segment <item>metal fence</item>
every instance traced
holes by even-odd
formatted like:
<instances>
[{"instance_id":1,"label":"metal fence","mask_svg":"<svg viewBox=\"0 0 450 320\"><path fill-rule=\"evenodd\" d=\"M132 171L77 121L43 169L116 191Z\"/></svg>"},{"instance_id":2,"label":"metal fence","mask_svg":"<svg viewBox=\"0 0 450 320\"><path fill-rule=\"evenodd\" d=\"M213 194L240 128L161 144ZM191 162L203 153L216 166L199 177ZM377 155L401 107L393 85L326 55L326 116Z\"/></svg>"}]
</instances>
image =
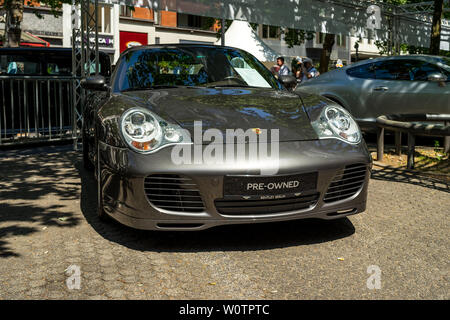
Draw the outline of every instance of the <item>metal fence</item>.
<instances>
[{"instance_id":1,"label":"metal fence","mask_svg":"<svg viewBox=\"0 0 450 320\"><path fill-rule=\"evenodd\" d=\"M415 154L416 136L440 136L444 137L444 152L449 152L450 148L450 114L406 114L402 115L384 115L377 118L376 120L378 128L377 137L377 161L383 161L384 147L384 138L385 130L390 130L395 132L396 155L401 155L401 136L402 132L408 134L408 146L407 169L414 169L414 160ZM440 121L444 123L435 123Z\"/></svg>"},{"instance_id":2,"label":"metal fence","mask_svg":"<svg viewBox=\"0 0 450 320\"><path fill-rule=\"evenodd\" d=\"M15 76L0 76L0 145L6 145L44 141L76 139L78 135L77 122L81 116L74 105L74 77Z\"/></svg>"}]
</instances>

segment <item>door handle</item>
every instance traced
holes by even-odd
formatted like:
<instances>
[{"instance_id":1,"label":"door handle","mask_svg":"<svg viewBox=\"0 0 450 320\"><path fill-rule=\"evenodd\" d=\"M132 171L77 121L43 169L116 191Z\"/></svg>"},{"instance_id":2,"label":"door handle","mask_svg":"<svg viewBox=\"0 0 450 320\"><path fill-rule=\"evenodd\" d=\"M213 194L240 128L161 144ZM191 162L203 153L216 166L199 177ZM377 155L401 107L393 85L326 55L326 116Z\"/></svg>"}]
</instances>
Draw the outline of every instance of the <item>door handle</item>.
<instances>
[{"instance_id":1,"label":"door handle","mask_svg":"<svg viewBox=\"0 0 450 320\"><path fill-rule=\"evenodd\" d=\"M376 87L372 90L375 91L384 91L382 92L387 91L390 89L388 87L384 86L378 86L380 87Z\"/></svg>"}]
</instances>

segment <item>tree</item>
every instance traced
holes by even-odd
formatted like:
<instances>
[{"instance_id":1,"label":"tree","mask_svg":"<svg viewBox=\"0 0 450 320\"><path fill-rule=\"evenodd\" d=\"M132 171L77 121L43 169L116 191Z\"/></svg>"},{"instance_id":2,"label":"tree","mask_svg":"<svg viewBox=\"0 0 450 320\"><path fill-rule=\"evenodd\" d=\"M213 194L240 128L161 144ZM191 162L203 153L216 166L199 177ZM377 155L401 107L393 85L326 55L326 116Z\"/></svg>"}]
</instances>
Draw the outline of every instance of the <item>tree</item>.
<instances>
[{"instance_id":1,"label":"tree","mask_svg":"<svg viewBox=\"0 0 450 320\"><path fill-rule=\"evenodd\" d=\"M336 36L334 35L336 34L326 34L325 37L323 44L323 48L321 53L319 70L318 70L321 74L327 72L328 70L331 55L332 49L334 45Z\"/></svg>"},{"instance_id":2,"label":"tree","mask_svg":"<svg viewBox=\"0 0 450 320\"><path fill-rule=\"evenodd\" d=\"M205 30L209 30L212 28L214 28L216 32L217 41L218 40L222 37L222 20L220 19L215 18L211 17L206 17L202 19L202 29ZM233 21L233 20L226 19L225 22L225 26L224 31L225 31L229 28ZM258 24L256 23L250 23L251 27L255 30L257 29Z\"/></svg>"},{"instance_id":3,"label":"tree","mask_svg":"<svg viewBox=\"0 0 450 320\"><path fill-rule=\"evenodd\" d=\"M3 6L6 11L5 30L5 36L4 47L18 47L20 43L21 29L20 25L23 19L23 2L19 0L6 0L3 5Z\"/></svg>"},{"instance_id":4,"label":"tree","mask_svg":"<svg viewBox=\"0 0 450 320\"><path fill-rule=\"evenodd\" d=\"M439 55L440 49L441 27L441 22L443 14L444 5L444 1L442 0L435 0L434 3L434 10L432 26L430 46L430 53L433 55Z\"/></svg>"},{"instance_id":5,"label":"tree","mask_svg":"<svg viewBox=\"0 0 450 320\"><path fill-rule=\"evenodd\" d=\"M24 4L32 8L36 8L36 4L46 5L45 6L51 9L52 14L56 17L61 15L60 9L62 8L62 4L65 3L71 4L73 0L42 0L38 2L34 2L33 0L3 0L3 2L0 6L0 8L6 11L5 32L5 38L3 42L3 47L17 47L20 45L21 31L21 25L23 18ZM33 11L38 18L43 18L36 9ZM75 1L79 4L79 0Z\"/></svg>"}]
</instances>

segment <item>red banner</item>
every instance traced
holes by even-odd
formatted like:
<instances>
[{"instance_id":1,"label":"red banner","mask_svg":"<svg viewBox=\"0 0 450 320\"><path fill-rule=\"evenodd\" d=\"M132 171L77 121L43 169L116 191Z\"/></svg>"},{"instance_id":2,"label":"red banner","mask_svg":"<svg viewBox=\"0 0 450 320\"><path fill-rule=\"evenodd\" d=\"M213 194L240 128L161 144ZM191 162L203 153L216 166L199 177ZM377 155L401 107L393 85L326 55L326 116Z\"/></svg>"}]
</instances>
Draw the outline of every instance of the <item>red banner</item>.
<instances>
[{"instance_id":1,"label":"red banner","mask_svg":"<svg viewBox=\"0 0 450 320\"><path fill-rule=\"evenodd\" d=\"M125 50L129 48L134 46L147 45L148 43L148 34L146 33L140 33L132 32L120 31L120 51L121 53Z\"/></svg>"}]
</instances>

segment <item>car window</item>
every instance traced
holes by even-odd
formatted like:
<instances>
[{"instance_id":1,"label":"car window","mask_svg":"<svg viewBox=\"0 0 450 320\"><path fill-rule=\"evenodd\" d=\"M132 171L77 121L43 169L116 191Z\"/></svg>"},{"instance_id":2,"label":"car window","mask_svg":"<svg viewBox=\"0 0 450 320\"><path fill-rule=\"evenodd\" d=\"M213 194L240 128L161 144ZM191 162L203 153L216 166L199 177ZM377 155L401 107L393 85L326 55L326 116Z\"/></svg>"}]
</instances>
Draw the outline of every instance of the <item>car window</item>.
<instances>
[{"instance_id":1,"label":"car window","mask_svg":"<svg viewBox=\"0 0 450 320\"><path fill-rule=\"evenodd\" d=\"M407 60L389 60L387 61L383 61L375 64L375 75L376 79L385 80L406 80L410 81L413 80L413 74L411 73L411 69L413 65L413 61Z\"/></svg>"},{"instance_id":2,"label":"car window","mask_svg":"<svg viewBox=\"0 0 450 320\"><path fill-rule=\"evenodd\" d=\"M375 64L375 73L376 79L387 80L396 80L419 81L428 81L428 76L434 73L442 73L443 71L438 66L428 62L422 60L416 59L402 59L400 60L394 60L379 62Z\"/></svg>"},{"instance_id":3,"label":"car window","mask_svg":"<svg viewBox=\"0 0 450 320\"><path fill-rule=\"evenodd\" d=\"M48 75L59 76L57 75L66 76L70 76L72 73L72 58L70 52L56 53L46 53L42 54L42 61L47 64L44 69L44 75Z\"/></svg>"},{"instance_id":4,"label":"car window","mask_svg":"<svg viewBox=\"0 0 450 320\"><path fill-rule=\"evenodd\" d=\"M255 58L246 52L235 49L208 47L184 47L180 48L156 48L141 50L131 50L122 57L116 73L115 91L137 90L155 86L246 86L269 88L280 88L278 83L268 69Z\"/></svg>"},{"instance_id":5,"label":"car window","mask_svg":"<svg viewBox=\"0 0 450 320\"><path fill-rule=\"evenodd\" d=\"M438 66L424 61L418 60L416 60L411 68L411 71L413 75L413 80L416 81L428 81L428 76L434 73L442 73L442 71Z\"/></svg>"},{"instance_id":6,"label":"car window","mask_svg":"<svg viewBox=\"0 0 450 320\"><path fill-rule=\"evenodd\" d=\"M450 70L448 69L442 69L442 73L447 77L447 82L450 82Z\"/></svg>"},{"instance_id":7,"label":"car window","mask_svg":"<svg viewBox=\"0 0 450 320\"><path fill-rule=\"evenodd\" d=\"M450 58L442 57L438 60L438 62L437 63L441 70L443 74L447 76L447 81L450 82Z\"/></svg>"},{"instance_id":8,"label":"car window","mask_svg":"<svg viewBox=\"0 0 450 320\"><path fill-rule=\"evenodd\" d=\"M40 63L37 57L25 55L9 54L0 54L0 75L12 75L10 76L18 75L16 76L25 75L40 75Z\"/></svg>"},{"instance_id":9,"label":"car window","mask_svg":"<svg viewBox=\"0 0 450 320\"><path fill-rule=\"evenodd\" d=\"M368 64L365 64L358 66L350 68L347 70L347 74L350 76L358 78L372 79L375 78L375 75L372 62Z\"/></svg>"},{"instance_id":10,"label":"car window","mask_svg":"<svg viewBox=\"0 0 450 320\"><path fill-rule=\"evenodd\" d=\"M96 67L95 63L87 63L86 61L85 66L85 73L88 75L95 75L96 71ZM99 70L100 75L102 72L102 66L100 62L98 66Z\"/></svg>"}]
</instances>

